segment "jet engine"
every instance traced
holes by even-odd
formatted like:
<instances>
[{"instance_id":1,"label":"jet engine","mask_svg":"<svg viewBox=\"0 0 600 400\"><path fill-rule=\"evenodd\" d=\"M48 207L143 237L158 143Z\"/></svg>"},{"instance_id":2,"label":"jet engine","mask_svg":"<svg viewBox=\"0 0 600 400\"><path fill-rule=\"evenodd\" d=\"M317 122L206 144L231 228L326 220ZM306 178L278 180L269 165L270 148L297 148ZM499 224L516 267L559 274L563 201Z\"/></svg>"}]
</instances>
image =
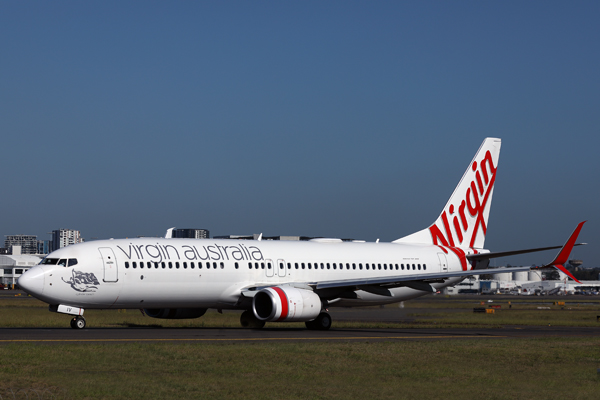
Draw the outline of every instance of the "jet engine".
<instances>
[{"instance_id":1,"label":"jet engine","mask_svg":"<svg viewBox=\"0 0 600 400\"><path fill-rule=\"evenodd\" d=\"M145 316L146 315L153 318L170 319L189 319L198 318L204 315L207 309L203 308L179 308L177 309L144 309Z\"/></svg>"},{"instance_id":2,"label":"jet engine","mask_svg":"<svg viewBox=\"0 0 600 400\"><path fill-rule=\"evenodd\" d=\"M312 291L285 286L278 286L263 289L257 292L253 299L253 312L256 318L262 321L284 321L289 322L296 321L300 322L314 320L320 313L322 308L322 304L319 296Z\"/></svg>"}]
</instances>

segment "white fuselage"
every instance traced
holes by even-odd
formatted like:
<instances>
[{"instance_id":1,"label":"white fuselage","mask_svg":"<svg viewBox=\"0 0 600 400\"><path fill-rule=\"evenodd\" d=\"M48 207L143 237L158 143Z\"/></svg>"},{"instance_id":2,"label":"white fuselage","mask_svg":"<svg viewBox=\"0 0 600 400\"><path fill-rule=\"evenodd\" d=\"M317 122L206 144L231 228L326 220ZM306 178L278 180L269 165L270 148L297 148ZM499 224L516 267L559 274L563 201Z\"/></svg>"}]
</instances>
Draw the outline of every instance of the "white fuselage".
<instances>
[{"instance_id":1,"label":"white fuselage","mask_svg":"<svg viewBox=\"0 0 600 400\"><path fill-rule=\"evenodd\" d=\"M31 269L28 273L37 282L31 294L52 305L61 304L83 308L200 308L235 309L244 308L240 302L242 290L252 287L262 287L404 275L459 271L463 269L457 256L450 252L446 255L440 246L393 243L376 243L329 241L270 241L215 239L181 239L141 238L93 241L62 248L48 255L42 264ZM335 291L325 296L332 306L350 306L384 304L402 301L431 293L407 287L390 288L391 296L356 289L354 297L343 296ZM442 283L434 283L433 287L438 289L458 283L464 278L451 278Z\"/></svg>"}]
</instances>

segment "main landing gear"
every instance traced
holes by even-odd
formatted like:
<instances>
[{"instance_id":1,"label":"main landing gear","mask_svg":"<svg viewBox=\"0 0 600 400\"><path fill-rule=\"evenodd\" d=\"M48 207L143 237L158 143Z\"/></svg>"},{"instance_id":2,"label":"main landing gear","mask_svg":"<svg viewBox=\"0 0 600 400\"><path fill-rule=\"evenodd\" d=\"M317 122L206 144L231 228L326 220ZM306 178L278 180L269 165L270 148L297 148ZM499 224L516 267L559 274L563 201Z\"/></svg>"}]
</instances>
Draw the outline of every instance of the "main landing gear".
<instances>
[{"instance_id":1,"label":"main landing gear","mask_svg":"<svg viewBox=\"0 0 600 400\"><path fill-rule=\"evenodd\" d=\"M305 322L307 329L312 330L327 330L331 327L332 319L330 315L325 312L321 312L314 320Z\"/></svg>"},{"instance_id":2,"label":"main landing gear","mask_svg":"<svg viewBox=\"0 0 600 400\"><path fill-rule=\"evenodd\" d=\"M307 329L312 330L326 330L330 329L332 323L332 319L330 315L325 312L321 312L314 320L305 322ZM264 327L265 321L260 320L256 317L252 311L247 310L242 313L240 318L240 322L242 327L252 329L260 329Z\"/></svg>"},{"instance_id":3,"label":"main landing gear","mask_svg":"<svg viewBox=\"0 0 600 400\"><path fill-rule=\"evenodd\" d=\"M72 319L71 320L70 324L71 328L76 329L81 329L85 328L86 324L85 318L81 316L77 316Z\"/></svg>"},{"instance_id":4,"label":"main landing gear","mask_svg":"<svg viewBox=\"0 0 600 400\"><path fill-rule=\"evenodd\" d=\"M241 314L240 321L241 325L245 328L256 329L260 329L264 327L265 323L265 321L259 320L259 319L255 317L254 313L252 311L246 310Z\"/></svg>"}]
</instances>

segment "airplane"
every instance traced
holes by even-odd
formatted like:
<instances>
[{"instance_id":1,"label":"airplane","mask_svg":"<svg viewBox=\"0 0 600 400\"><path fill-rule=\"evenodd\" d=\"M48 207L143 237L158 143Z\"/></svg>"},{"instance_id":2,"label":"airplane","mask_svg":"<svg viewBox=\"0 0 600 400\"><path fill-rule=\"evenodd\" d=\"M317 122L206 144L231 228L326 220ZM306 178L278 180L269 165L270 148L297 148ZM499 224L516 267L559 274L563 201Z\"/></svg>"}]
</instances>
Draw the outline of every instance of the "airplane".
<instances>
[{"instance_id":1,"label":"airplane","mask_svg":"<svg viewBox=\"0 0 600 400\"><path fill-rule=\"evenodd\" d=\"M49 304L49 311L71 315L71 328L82 329L87 325L83 315L85 309L141 309L148 317L170 319L199 318L209 309L242 310L240 321L243 327L260 329L268 322L305 322L307 329L328 330L333 323L328 308L391 304L438 292L445 287L456 285L468 276L555 267L575 279L564 267L585 221L579 224L564 246L560 246L493 253L483 248L498 165L501 139L486 137L436 221L427 228L388 243L319 238L303 241L253 240L218 239L188 239L166 238L144 238L99 240L72 245L54 251L18 279L18 286L29 294ZM559 252L553 261L541 267L488 268L492 258L558 248Z\"/></svg>"}]
</instances>

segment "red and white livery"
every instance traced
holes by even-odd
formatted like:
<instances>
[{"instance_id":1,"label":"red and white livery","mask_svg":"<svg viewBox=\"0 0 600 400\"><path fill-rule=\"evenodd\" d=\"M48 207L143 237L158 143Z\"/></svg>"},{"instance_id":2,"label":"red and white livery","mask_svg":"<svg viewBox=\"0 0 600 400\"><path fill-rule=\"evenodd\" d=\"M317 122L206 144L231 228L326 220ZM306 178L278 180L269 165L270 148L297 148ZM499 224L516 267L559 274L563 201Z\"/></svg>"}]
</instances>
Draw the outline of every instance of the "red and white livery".
<instances>
[{"instance_id":1,"label":"red and white livery","mask_svg":"<svg viewBox=\"0 0 600 400\"><path fill-rule=\"evenodd\" d=\"M530 270L529 267L486 269L491 258L561 247L491 253L484 248L501 144L501 139L486 138L436 221L427 228L389 243L348 242L337 239L315 239L307 241L148 238L93 241L69 246L52 252L37 266L24 273L18 281L19 286L33 296L48 303L51 311L72 315L71 327L85 328L84 309L143 309L146 315L156 318L200 318L209 308L243 310L240 321L244 327L260 328L267 322L304 321L309 329L329 329L332 319L326 311L328 307L376 305L398 302L433 293L473 275ZM564 265L582 227L582 221L553 261L544 267L556 267L565 272Z\"/></svg>"}]
</instances>

